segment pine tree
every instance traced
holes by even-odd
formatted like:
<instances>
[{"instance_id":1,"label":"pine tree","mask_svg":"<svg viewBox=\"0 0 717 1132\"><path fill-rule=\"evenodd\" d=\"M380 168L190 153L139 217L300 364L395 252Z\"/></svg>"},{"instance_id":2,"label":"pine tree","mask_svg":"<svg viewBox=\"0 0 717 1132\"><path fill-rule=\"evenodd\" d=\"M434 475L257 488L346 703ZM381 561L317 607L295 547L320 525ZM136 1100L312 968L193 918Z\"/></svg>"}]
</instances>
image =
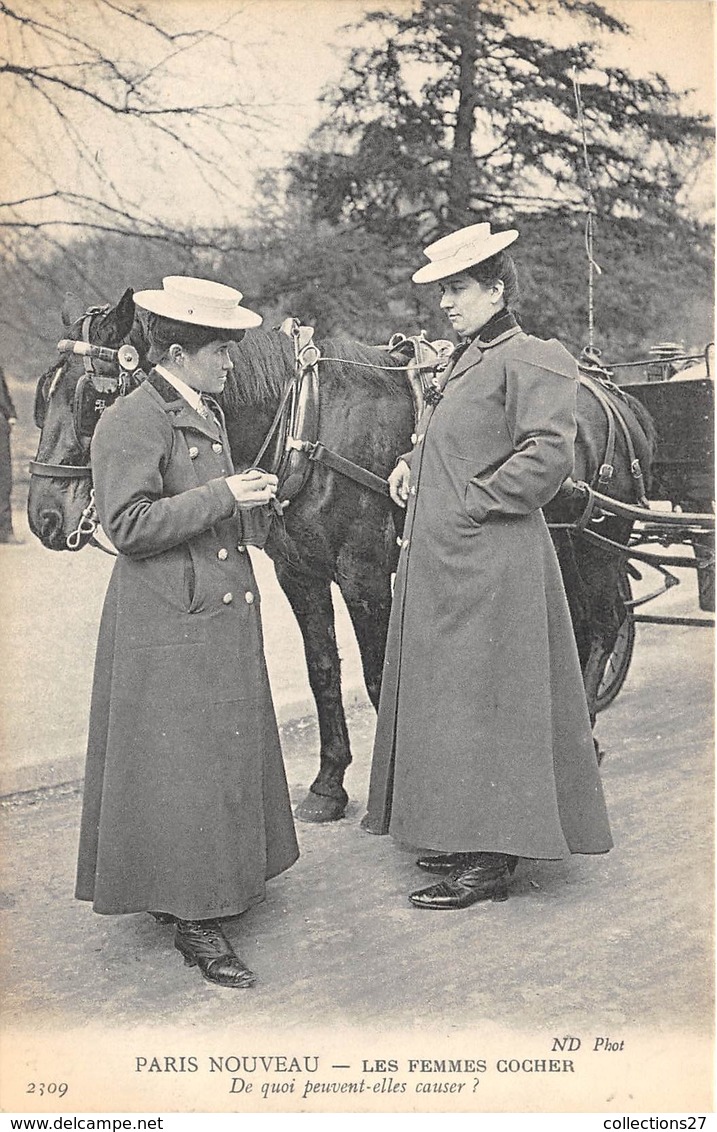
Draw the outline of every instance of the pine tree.
<instances>
[{"instance_id":1,"label":"pine tree","mask_svg":"<svg viewBox=\"0 0 717 1132\"><path fill-rule=\"evenodd\" d=\"M685 215L681 195L688 172L704 157L712 135L707 117L683 113L681 99L660 76L636 79L620 68L601 65L595 35L627 35L629 28L592 0L555 0L551 6L531 0L421 0L410 17L388 12L370 14L357 28L362 45L353 48L342 82L324 96L329 114L291 168L291 193L310 202L313 217L335 223L348 220L370 230L412 240L489 215L508 220L516 213L543 211L572 213L586 210L586 202L604 216L665 220ZM566 46L555 46L540 35L550 12L563 24L575 20L575 40ZM578 75L585 123L584 140L578 121L573 77Z\"/></svg>"}]
</instances>

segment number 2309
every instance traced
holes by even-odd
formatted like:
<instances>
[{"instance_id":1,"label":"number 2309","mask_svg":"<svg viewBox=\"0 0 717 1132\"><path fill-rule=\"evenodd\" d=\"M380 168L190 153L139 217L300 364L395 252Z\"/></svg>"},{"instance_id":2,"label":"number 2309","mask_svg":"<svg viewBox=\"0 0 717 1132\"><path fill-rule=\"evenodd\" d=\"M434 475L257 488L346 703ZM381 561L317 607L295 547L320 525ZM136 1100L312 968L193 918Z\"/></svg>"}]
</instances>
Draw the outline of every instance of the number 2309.
<instances>
[{"instance_id":1,"label":"number 2309","mask_svg":"<svg viewBox=\"0 0 717 1132\"><path fill-rule=\"evenodd\" d=\"M68 1083L57 1083L53 1082L47 1083L42 1082L38 1083L32 1082L28 1084L26 1091L29 1094L34 1094L39 1096L50 1095L54 1095L62 1097L68 1092Z\"/></svg>"}]
</instances>

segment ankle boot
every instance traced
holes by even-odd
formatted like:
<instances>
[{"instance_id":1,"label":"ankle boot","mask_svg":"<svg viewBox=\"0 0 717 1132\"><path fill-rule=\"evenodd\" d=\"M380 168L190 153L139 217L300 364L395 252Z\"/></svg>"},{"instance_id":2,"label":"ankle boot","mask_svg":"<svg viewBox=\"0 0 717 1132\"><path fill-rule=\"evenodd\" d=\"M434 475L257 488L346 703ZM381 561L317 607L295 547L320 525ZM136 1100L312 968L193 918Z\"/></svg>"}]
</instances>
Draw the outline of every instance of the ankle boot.
<instances>
[{"instance_id":1,"label":"ankle boot","mask_svg":"<svg viewBox=\"0 0 717 1132\"><path fill-rule=\"evenodd\" d=\"M206 980L221 986L237 989L249 988L256 980L255 974L247 968L237 956L224 934L219 920L212 920L177 920L174 944L183 956L187 966L197 966Z\"/></svg>"},{"instance_id":2,"label":"ankle boot","mask_svg":"<svg viewBox=\"0 0 717 1132\"><path fill-rule=\"evenodd\" d=\"M508 884L510 877L508 866L507 855L489 854L502 860L483 866L473 863L469 869L456 869L450 877L428 888L411 893L409 899L414 906L436 910L450 910L466 908L480 901L491 900L496 903L508 900Z\"/></svg>"}]
</instances>

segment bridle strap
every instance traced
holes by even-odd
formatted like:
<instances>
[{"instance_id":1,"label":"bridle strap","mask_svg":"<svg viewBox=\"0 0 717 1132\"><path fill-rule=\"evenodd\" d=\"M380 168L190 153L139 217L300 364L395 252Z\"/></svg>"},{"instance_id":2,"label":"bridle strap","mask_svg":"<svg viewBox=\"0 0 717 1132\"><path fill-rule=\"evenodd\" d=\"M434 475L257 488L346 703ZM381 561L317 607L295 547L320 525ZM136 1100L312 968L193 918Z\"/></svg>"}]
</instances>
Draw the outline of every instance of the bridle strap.
<instances>
[{"instance_id":1,"label":"bridle strap","mask_svg":"<svg viewBox=\"0 0 717 1132\"><path fill-rule=\"evenodd\" d=\"M92 473L90 464L84 466L72 465L52 464L44 463L33 460L29 462L29 471L31 475L48 478L63 478L68 479L91 478Z\"/></svg>"},{"instance_id":2,"label":"bridle strap","mask_svg":"<svg viewBox=\"0 0 717 1132\"><path fill-rule=\"evenodd\" d=\"M92 469L88 459L88 465L54 464L33 460L29 462L29 474L38 477L64 479L92 479ZM84 372L78 381L73 400L72 413L73 425L78 446L82 447L80 417L83 390L90 384L100 393L97 383L100 379L94 368L92 354L82 354ZM89 307L83 317L82 326L82 341L91 346L90 336L93 319L96 315L106 313L110 306L106 304ZM134 376L137 370L125 370L120 351L111 351L118 357L119 375L117 383L117 391L121 396L126 390L125 380ZM64 340L58 346L65 347L70 345L70 340Z\"/></svg>"}]
</instances>

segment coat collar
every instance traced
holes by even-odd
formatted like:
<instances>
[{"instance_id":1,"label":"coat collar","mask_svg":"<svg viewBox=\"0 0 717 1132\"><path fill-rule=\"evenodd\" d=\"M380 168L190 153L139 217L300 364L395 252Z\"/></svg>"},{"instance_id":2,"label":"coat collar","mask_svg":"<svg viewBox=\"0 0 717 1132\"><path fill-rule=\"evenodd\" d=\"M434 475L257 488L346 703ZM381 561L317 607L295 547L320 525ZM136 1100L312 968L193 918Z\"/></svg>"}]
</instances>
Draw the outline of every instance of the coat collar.
<instances>
[{"instance_id":1,"label":"coat collar","mask_svg":"<svg viewBox=\"0 0 717 1132\"><path fill-rule=\"evenodd\" d=\"M159 401L169 417L174 427L183 428L189 428L202 433L214 441L222 439L219 428L213 420L201 417L178 392L156 369L152 369L146 380L145 384Z\"/></svg>"},{"instance_id":2,"label":"coat collar","mask_svg":"<svg viewBox=\"0 0 717 1132\"><path fill-rule=\"evenodd\" d=\"M485 352L524 332L519 325L516 323L488 341L483 340L480 335L475 337L449 366L446 373L446 381L461 375L470 368L480 363Z\"/></svg>"}]
</instances>

